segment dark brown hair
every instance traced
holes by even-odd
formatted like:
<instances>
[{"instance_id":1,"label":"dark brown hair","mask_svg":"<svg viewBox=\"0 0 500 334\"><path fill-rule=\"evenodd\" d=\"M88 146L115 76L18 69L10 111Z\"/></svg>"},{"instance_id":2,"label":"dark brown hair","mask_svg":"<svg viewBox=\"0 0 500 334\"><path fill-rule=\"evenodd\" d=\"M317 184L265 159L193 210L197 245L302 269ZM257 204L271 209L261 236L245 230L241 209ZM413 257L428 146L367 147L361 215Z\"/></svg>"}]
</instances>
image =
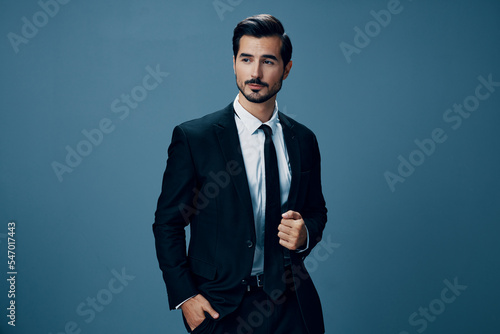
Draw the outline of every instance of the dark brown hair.
<instances>
[{"instance_id":1,"label":"dark brown hair","mask_svg":"<svg viewBox=\"0 0 500 334\"><path fill-rule=\"evenodd\" d=\"M239 49L241 37L245 35L251 36L259 38L264 37L279 36L282 42L280 54L285 67L291 59L292 53L292 45L289 36L285 33L284 28L280 21L272 15L266 14L261 14L249 17L238 23L234 30L232 41L233 45L233 54L236 59Z\"/></svg>"}]
</instances>

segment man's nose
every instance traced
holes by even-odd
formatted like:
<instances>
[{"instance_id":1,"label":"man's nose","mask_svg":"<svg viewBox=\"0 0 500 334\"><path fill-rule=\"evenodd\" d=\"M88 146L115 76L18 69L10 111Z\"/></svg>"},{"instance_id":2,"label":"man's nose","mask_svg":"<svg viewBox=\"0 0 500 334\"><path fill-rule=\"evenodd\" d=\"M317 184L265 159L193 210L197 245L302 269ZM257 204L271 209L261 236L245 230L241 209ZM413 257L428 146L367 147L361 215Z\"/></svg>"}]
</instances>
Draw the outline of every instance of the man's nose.
<instances>
[{"instance_id":1,"label":"man's nose","mask_svg":"<svg viewBox=\"0 0 500 334\"><path fill-rule=\"evenodd\" d=\"M252 73L252 78L262 78L262 64L260 62L256 62L253 64Z\"/></svg>"}]
</instances>

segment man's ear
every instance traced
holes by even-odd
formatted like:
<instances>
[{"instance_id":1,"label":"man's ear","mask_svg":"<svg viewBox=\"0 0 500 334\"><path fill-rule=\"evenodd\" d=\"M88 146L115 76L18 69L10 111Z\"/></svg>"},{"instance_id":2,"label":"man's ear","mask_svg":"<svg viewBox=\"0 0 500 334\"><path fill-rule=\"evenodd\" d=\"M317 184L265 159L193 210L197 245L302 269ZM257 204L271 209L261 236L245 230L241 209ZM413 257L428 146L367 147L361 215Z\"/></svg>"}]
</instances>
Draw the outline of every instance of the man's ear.
<instances>
[{"instance_id":1,"label":"man's ear","mask_svg":"<svg viewBox=\"0 0 500 334\"><path fill-rule=\"evenodd\" d=\"M233 54L233 70L234 74L236 74L235 67L235 58Z\"/></svg>"},{"instance_id":2,"label":"man's ear","mask_svg":"<svg viewBox=\"0 0 500 334\"><path fill-rule=\"evenodd\" d=\"M283 76L283 80L287 78L289 74L292 67L292 62L291 59L285 67L284 73Z\"/></svg>"}]
</instances>

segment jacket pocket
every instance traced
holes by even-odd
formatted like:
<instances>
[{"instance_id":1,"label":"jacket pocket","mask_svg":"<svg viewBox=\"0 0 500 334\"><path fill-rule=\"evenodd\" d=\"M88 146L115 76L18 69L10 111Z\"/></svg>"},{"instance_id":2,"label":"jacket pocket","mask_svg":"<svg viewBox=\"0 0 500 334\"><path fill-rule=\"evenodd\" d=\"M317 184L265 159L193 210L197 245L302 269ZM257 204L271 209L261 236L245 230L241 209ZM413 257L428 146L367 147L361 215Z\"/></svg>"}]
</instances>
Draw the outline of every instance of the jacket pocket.
<instances>
[{"instance_id":1,"label":"jacket pocket","mask_svg":"<svg viewBox=\"0 0 500 334\"><path fill-rule=\"evenodd\" d=\"M190 267L192 272L197 275L209 280L213 280L215 278L216 272L216 266L212 264L206 262L195 258L190 256L189 257L188 256L189 260Z\"/></svg>"}]
</instances>

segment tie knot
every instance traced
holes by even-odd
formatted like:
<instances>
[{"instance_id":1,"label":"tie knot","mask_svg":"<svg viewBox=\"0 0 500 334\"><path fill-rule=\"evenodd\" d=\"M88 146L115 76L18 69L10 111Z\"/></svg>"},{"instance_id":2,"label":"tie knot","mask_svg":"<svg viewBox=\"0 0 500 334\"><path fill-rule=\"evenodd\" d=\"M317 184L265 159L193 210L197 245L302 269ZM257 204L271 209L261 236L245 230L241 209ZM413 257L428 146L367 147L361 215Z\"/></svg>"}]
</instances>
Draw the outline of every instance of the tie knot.
<instances>
[{"instance_id":1,"label":"tie knot","mask_svg":"<svg viewBox=\"0 0 500 334\"><path fill-rule=\"evenodd\" d=\"M264 124L262 124L259 128L263 130L265 134L266 138L268 138L272 137L272 130L268 125Z\"/></svg>"}]
</instances>

